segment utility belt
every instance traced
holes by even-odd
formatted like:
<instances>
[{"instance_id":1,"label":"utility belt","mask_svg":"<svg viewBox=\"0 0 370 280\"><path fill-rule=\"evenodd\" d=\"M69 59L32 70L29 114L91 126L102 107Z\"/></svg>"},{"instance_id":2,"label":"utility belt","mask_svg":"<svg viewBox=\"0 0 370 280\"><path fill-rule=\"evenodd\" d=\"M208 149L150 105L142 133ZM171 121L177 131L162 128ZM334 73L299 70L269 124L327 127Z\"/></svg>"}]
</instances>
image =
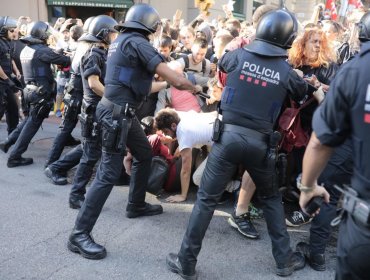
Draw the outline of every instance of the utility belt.
<instances>
[{"instance_id":1,"label":"utility belt","mask_svg":"<svg viewBox=\"0 0 370 280\"><path fill-rule=\"evenodd\" d=\"M258 131L237 125L231 124L223 124L223 132L233 132L245 135L246 136L248 136L258 140L262 142L268 143L269 139L269 135Z\"/></svg>"},{"instance_id":2,"label":"utility belt","mask_svg":"<svg viewBox=\"0 0 370 280\"><path fill-rule=\"evenodd\" d=\"M48 92L42 87L44 86L38 86L36 83L30 82L29 81L23 91L23 95L24 99L27 104L37 104L40 100L45 99L47 99Z\"/></svg>"},{"instance_id":3,"label":"utility belt","mask_svg":"<svg viewBox=\"0 0 370 280\"><path fill-rule=\"evenodd\" d=\"M353 217L353 219L362 225L370 229L370 204L366 201L358 197L357 191L350 187L346 186L342 188L334 184L334 186L337 190L344 194L342 205L343 210L345 211ZM333 220L332 224L337 224L340 220L342 215L341 214L337 220Z\"/></svg>"},{"instance_id":4,"label":"utility belt","mask_svg":"<svg viewBox=\"0 0 370 280\"><path fill-rule=\"evenodd\" d=\"M223 124L221 120L217 117L215 121L213 135L212 140L216 139L218 140L223 132L232 132L244 135L255 139L262 142L266 143L268 146L266 157L269 167L274 168L284 164L283 162L284 160L283 156L278 156L278 145L281 139L281 135L279 131L274 131L268 134L257 131L256 130L241 126L232 124ZM282 163L279 163L278 159L282 159ZM286 165L281 167L282 169L286 168Z\"/></svg>"},{"instance_id":5,"label":"utility belt","mask_svg":"<svg viewBox=\"0 0 370 280\"><path fill-rule=\"evenodd\" d=\"M100 102L103 105L108 108L112 110L114 115L122 115L131 118L135 117L136 108L131 107L127 102L125 106L121 106L110 101L110 100L103 96Z\"/></svg>"},{"instance_id":6,"label":"utility belt","mask_svg":"<svg viewBox=\"0 0 370 280\"><path fill-rule=\"evenodd\" d=\"M133 117L135 117L135 109L129 107L128 103L126 103L126 106L121 106L112 102L103 96L100 103L106 107L112 110L112 119L102 119L102 147L103 151L108 153L115 154L125 154L126 150L127 136L129 128L130 129Z\"/></svg>"},{"instance_id":7,"label":"utility belt","mask_svg":"<svg viewBox=\"0 0 370 280\"><path fill-rule=\"evenodd\" d=\"M78 118L81 124L81 136L85 138L94 138L99 136L100 134L100 125L95 121L95 117L94 117L96 109L95 105L88 104L84 99L82 102L81 112L78 116Z\"/></svg>"}]
</instances>

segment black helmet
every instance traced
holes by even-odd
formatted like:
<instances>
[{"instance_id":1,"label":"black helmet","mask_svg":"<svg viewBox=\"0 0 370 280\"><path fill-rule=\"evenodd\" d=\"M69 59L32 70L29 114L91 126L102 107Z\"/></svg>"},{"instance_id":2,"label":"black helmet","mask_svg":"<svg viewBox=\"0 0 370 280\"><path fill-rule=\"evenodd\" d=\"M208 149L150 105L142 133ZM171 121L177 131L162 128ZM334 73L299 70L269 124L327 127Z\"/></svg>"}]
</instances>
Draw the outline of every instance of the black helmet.
<instances>
[{"instance_id":1,"label":"black helmet","mask_svg":"<svg viewBox=\"0 0 370 280\"><path fill-rule=\"evenodd\" d=\"M95 17L96 16L92 16L92 17L87 18L83 25L83 32L86 33L88 32L89 28L89 27L91 23Z\"/></svg>"},{"instance_id":2,"label":"black helmet","mask_svg":"<svg viewBox=\"0 0 370 280\"><path fill-rule=\"evenodd\" d=\"M50 34L49 25L46 23L42 21L32 22L28 27L27 34L28 35L20 39L27 43L45 43L48 38Z\"/></svg>"},{"instance_id":3,"label":"black helmet","mask_svg":"<svg viewBox=\"0 0 370 280\"><path fill-rule=\"evenodd\" d=\"M269 12L263 16L257 26L256 31L256 39L250 45L246 47L249 50L258 54L269 56L286 56L287 54L286 49L290 48L297 35L298 23L294 15L287 11L288 10L280 9Z\"/></svg>"},{"instance_id":4,"label":"black helmet","mask_svg":"<svg viewBox=\"0 0 370 280\"><path fill-rule=\"evenodd\" d=\"M101 42L109 44L107 40L107 36L109 32L117 32L114 28L117 23L117 21L111 17L106 15L99 15L92 19L91 23L89 24L88 33L82 36L79 40L83 41L81 40L92 42Z\"/></svg>"},{"instance_id":5,"label":"black helmet","mask_svg":"<svg viewBox=\"0 0 370 280\"><path fill-rule=\"evenodd\" d=\"M5 17L1 16L0 19L0 37L4 37L7 36L7 32L9 29L16 28L17 26L17 21L14 19L10 17L6 16Z\"/></svg>"},{"instance_id":6,"label":"black helmet","mask_svg":"<svg viewBox=\"0 0 370 280\"><path fill-rule=\"evenodd\" d=\"M155 33L158 27L161 23L160 17L158 13L154 8L147 4L134 4L128 11L126 15L125 22L116 26L115 28L120 31L122 28L129 28L143 30L150 33Z\"/></svg>"},{"instance_id":7,"label":"black helmet","mask_svg":"<svg viewBox=\"0 0 370 280\"><path fill-rule=\"evenodd\" d=\"M361 42L370 41L370 12L366 12L362 17L359 23L358 22L359 34L359 39Z\"/></svg>"}]
</instances>

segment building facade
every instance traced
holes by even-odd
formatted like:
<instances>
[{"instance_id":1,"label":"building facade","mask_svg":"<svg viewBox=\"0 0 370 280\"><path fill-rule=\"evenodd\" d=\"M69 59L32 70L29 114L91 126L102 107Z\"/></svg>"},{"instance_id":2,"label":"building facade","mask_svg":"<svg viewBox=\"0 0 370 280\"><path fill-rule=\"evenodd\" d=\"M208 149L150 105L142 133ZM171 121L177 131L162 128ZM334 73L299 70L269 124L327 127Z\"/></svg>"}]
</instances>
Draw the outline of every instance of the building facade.
<instances>
[{"instance_id":1,"label":"building facade","mask_svg":"<svg viewBox=\"0 0 370 280\"><path fill-rule=\"evenodd\" d=\"M177 9L182 10L182 17L185 22L189 22L199 14L199 10L195 6L195 0L11 0L11 3L7 0L0 0L1 8L1 15L8 15L17 18L20 16L30 16L32 20L39 20L48 21L53 23L59 17L66 17L86 19L90 16L102 14L106 14L111 16L118 20L124 18L127 9L135 3L147 3L155 7L163 18L167 18L171 19ZM262 4L270 4L279 7L284 1L287 8L296 14L298 19L301 21L307 20L311 18L314 6L320 3L324 3L326 0L234 0L234 16L239 19L251 21L252 15L255 9ZM214 0L215 4L209 9L210 15L210 20L214 20L225 15L223 11L222 6L228 3L228 0ZM366 5L369 0L365 0L362 2Z\"/></svg>"}]
</instances>

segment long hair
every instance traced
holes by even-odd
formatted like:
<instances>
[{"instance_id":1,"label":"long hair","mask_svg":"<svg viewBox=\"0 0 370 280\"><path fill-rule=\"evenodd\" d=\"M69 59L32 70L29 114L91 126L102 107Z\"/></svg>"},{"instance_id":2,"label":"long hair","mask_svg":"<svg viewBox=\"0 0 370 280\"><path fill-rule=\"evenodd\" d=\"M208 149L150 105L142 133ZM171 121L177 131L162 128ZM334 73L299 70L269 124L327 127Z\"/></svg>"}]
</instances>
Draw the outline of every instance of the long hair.
<instances>
[{"instance_id":1,"label":"long hair","mask_svg":"<svg viewBox=\"0 0 370 280\"><path fill-rule=\"evenodd\" d=\"M316 68L322 66L329 67L330 63L337 61L337 56L336 51L330 43L324 33L320 28L315 27L306 29L303 34L296 39L293 43L291 48L288 52L288 59L290 64L295 68L307 65ZM316 60L317 61L309 62L305 54L305 47L311 37L316 34L319 34L321 38L321 44L320 51Z\"/></svg>"}]
</instances>

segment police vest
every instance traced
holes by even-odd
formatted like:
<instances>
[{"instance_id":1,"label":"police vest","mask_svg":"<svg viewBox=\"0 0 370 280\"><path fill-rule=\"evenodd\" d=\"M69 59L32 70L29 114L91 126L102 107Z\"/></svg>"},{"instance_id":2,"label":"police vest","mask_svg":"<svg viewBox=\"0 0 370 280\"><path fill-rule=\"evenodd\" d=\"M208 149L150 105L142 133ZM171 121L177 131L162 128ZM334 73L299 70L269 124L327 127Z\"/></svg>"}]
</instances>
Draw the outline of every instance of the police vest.
<instances>
[{"instance_id":1,"label":"police vest","mask_svg":"<svg viewBox=\"0 0 370 280\"><path fill-rule=\"evenodd\" d=\"M107 53L106 50L96 47L94 47L88 50L81 60L80 67L80 71L82 80L83 88L83 99L91 105L96 105L101 99L101 97L92 91L88 83L88 77L85 78L84 76L89 69L85 69L87 61L93 57L97 58L98 63L97 67L100 72L99 78L100 82L104 85L104 79L106 71L106 57ZM94 69L90 69L95 73Z\"/></svg>"},{"instance_id":2,"label":"police vest","mask_svg":"<svg viewBox=\"0 0 370 280\"><path fill-rule=\"evenodd\" d=\"M238 64L233 71L227 73L227 82L222 94L221 107L224 122L242 126L258 130L264 132L272 130L279 114L285 98L288 93L284 85L287 80L288 74L291 68L281 57L266 57L253 54L244 49L237 49Z\"/></svg>"},{"instance_id":3,"label":"police vest","mask_svg":"<svg viewBox=\"0 0 370 280\"><path fill-rule=\"evenodd\" d=\"M0 38L0 65L5 73L9 78L12 73L12 64L11 51L11 47L9 42L3 38Z\"/></svg>"},{"instance_id":4,"label":"police vest","mask_svg":"<svg viewBox=\"0 0 370 280\"><path fill-rule=\"evenodd\" d=\"M20 56L23 71L24 79L26 83L33 82L37 83L38 85L42 85L50 87L46 90L51 90L51 87L54 83L54 79L53 74L51 68L51 63L43 61L38 57L42 53L48 52L51 50L47 46L40 44L36 44L34 45L29 45L24 48L21 53Z\"/></svg>"},{"instance_id":5,"label":"police vest","mask_svg":"<svg viewBox=\"0 0 370 280\"><path fill-rule=\"evenodd\" d=\"M141 62L136 51L133 51L128 48L126 48L130 42L142 42L144 37L144 36L136 32L119 34L119 36L111 46L108 52L107 69L107 74L105 78L105 95L109 100L122 106L126 103L128 103L134 107L137 107L142 100L149 94L152 82L153 76Z\"/></svg>"}]
</instances>

